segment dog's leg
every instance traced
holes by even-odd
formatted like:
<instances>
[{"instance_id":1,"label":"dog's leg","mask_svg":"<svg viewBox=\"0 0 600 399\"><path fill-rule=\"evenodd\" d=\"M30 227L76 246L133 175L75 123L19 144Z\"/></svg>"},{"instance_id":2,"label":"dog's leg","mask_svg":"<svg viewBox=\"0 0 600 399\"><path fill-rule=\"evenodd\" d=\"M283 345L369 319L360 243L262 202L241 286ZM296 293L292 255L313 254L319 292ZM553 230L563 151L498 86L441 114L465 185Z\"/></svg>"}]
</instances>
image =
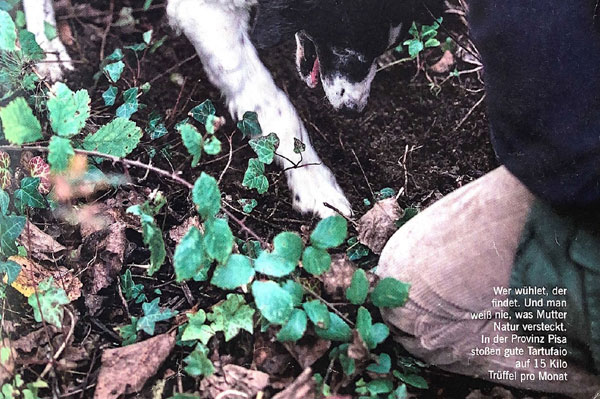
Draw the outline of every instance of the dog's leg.
<instances>
[{"instance_id":1,"label":"dog's leg","mask_svg":"<svg viewBox=\"0 0 600 399\"><path fill-rule=\"evenodd\" d=\"M350 205L330 170L322 164L320 159L311 145L306 129L293 106L285 94L276 86L269 72L261 62L247 34L248 8L252 2L243 0L214 1L208 0L170 0L167 9L172 22L183 31L196 48L209 78L222 92L226 98L231 114L240 119L245 111L253 111L257 113L264 133L276 132L280 140L278 161L285 168L289 168L302 159L303 166L286 170L288 184L292 191L294 207L302 212L313 212L322 217L328 216L334 213L331 209L325 206L325 202L347 215L351 214ZM301 157L294 152L294 138L301 140L307 147Z\"/></svg>"},{"instance_id":2,"label":"dog's leg","mask_svg":"<svg viewBox=\"0 0 600 399\"><path fill-rule=\"evenodd\" d=\"M46 54L46 58L36 66L38 72L52 81L57 81L62 79L63 75L63 69L73 70L71 59L67 52L65 47L58 37L49 40L45 33L45 23L56 26L56 22L53 7L52 0L23 0L23 7L26 18L27 29L35 35L36 40Z\"/></svg>"}]
</instances>

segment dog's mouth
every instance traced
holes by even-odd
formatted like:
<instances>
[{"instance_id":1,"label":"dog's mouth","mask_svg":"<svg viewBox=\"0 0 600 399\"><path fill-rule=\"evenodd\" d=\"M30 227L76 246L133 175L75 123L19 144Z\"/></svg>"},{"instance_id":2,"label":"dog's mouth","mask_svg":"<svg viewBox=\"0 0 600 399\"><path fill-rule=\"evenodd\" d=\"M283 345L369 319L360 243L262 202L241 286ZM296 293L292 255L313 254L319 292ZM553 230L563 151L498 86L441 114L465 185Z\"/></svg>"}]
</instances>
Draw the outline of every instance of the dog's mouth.
<instances>
[{"instance_id":1,"label":"dog's mouth","mask_svg":"<svg viewBox=\"0 0 600 399\"><path fill-rule=\"evenodd\" d=\"M314 88L318 85L320 72L320 65L315 45L310 38L303 30L295 34L297 47L296 52L296 62L297 70L301 78L310 88Z\"/></svg>"}]
</instances>

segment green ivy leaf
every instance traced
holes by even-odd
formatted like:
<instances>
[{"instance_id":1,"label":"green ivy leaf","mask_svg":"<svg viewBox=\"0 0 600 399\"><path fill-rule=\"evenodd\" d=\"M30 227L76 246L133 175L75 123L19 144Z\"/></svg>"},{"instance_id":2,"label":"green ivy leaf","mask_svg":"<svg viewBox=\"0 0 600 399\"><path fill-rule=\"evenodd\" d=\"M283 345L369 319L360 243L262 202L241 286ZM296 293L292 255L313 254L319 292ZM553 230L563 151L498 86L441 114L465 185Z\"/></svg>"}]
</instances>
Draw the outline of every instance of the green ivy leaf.
<instances>
[{"instance_id":1,"label":"green ivy leaf","mask_svg":"<svg viewBox=\"0 0 600 399\"><path fill-rule=\"evenodd\" d=\"M52 171L56 172L60 172L66 170L68 166L71 159L75 153L73 148L69 139L57 136L52 136L49 143L48 150L49 150L48 157L48 162L50 163Z\"/></svg>"},{"instance_id":2,"label":"green ivy leaf","mask_svg":"<svg viewBox=\"0 0 600 399\"><path fill-rule=\"evenodd\" d=\"M211 262L206 253L204 240L199 230L195 227L191 227L175 249L174 260L174 266L177 283L191 278L197 281L206 281Z\"/></svg>"},{"instance_id":3,"label":"green ivy leaf","mask_svg":"<svg viewBox=\"0 0 600 399\"><path fill-rule=\"evenodd\" d=\"M36 40L34 34L22 28L19 32L19 42L24 56L28 59L34 61L39 61L44 59L45 55L43 49L39 45Z\"/></svg>"},{"instance_id":4,"label":"green ivy leaf","mask_svg":"<svg viewBox=\"0 0 600 399\"><path fill-rule=\"evenodd\" d=\"M225 340L228 341L235 337L242 329L252 334L253 332L253 317L255 310L245 303L244 296L237 294L228 294L226 300L213 307L213 312L207 315L208 320L212 321L211 328L215 331L223 331L225 336Z\"/></svg>"},{"instance_id":5,"label":"green ivy leaf","mask_svg":"<svg viewBox=\"0 0 600 399\"><path fill-rule=\"evenodd\" d=\"M7 51L16 51L16 41L17 37L16 33L16 29L13 21L9 14L6 11L0 10L0 50Z\"/></svg>"},{"instance_id":6,"label":"green ivy leaf","mask_svg":"<svg viewBox=\"0 0 600 399\"><path fill-rule=\"evenodd\" d=\"M347 223L345 219L339 215L335 215L324 219L319 222L310 237L311 244L316 247L322 249L334 248L342 244L347 236Z\"/></svg>"},{"instance_id":7,"label":"green ivy leaf","mask_svg":"<svg viewBox=\"0 0 600 399\"><path fill-rule=\"evenodd\" d=\"M274 158L276 149L278 148L280 141L278 137L275 133L270 133L269 135L265 136L256 137L249 140L249 144L254 151L258 156L259 161L266 164L271 164Z\"/></svg>"},{"instance_id":8,"label":"green ivy leaf","mask_svg":"<svg viewBox=\"0 0 600 399\"><path fill-rule=\"evenodd\" d=\"M301 338L304 334L306 330L307 326L307 316L305 312L299 309L294 309L289 319L285 325L280 329L276 336L277 340L281 342L295 342Z\"/></svg>"},{"instance_id":9,"label":"green ivy leaf","mask_svg":"<svg viewBox=\"0 0 600 399\"><path fill-rule=\"evenodd\" d=\"M285 290L279 286L276 282L270 281L255 281L252 285L252 293L255 300L256 306L266 320L273 324L285 324L290 317L293 309L293 301L291 295Z\"/></svg>"},{"instance_id":10,"label":"green ivy leaf","mask_svg":"<svg viewBox=\"0 0 600 399\"><path fill-rule=\"evenodd\" d=\"M213 116L216 114L216 110L213 104L210 100L205 100L204 102L197 106L191 109L188 115L204 125L205 125L209 116Z\"/></svg>"},{"instance_id":11,"label":"green ivy leaf","mask_svg":"<svg viewBox=\"0 0 600 399\"><path fill-rule=\"evenodd\" d=\"M141 284L135 284L132 277L131 270L129 269L121 276L121 288L126 300L135 300L135 303L140 303L146 300L146 296L143 292L145 287Z\"/></svg>"},{"instance_id":12,"label":"green ivy leaf","mask_svg":"<svg viewBox=\"0 0 600 399\"><path fill-rule=\"evenodd\" d=\"M7 257L15 255L19 252L16 243L16 241L24 229L26 222L26 218L22 216L9 215L11 216L0 215L0 248L3 254Z\"/></svg>"},{"instance_id":13,"label":"green ivy leaf","mask_svg":"<svg viewBox=\"0 0 600 399\"><path fill-rule=\"evenodd\" d=\"M55 94L48 99L47 104L51 125L54 132L60 136L65 137L71 137L79 133L84 126L90 115L90 99L87 90L80 90L74 93L68 86L59 82L55 86Z\"/></svg>"},{"instance_id":14,"label":"green ivy leaf","mask_svg":"<svg viewBox=\"0 0 600 399\"><path fill-rule=\"evenodd\" d=\"M182 341L199 340L202 344L206 345L210 339L216 333L208 325L204 324L206 320L206 313L201 309L193 315L188 314L188 318L189 322L183 331L181 338Z\"/></svg>"},{"instance_id":15,"label":"green ivy leaf","mask_svg":"<svg viewBox=\"0 0 600 399\"><path fill-rule=\"evenodd\" d=\"M150 138L153 140L160 138L167 134L168 132L165 126L159 113L154 110L149 116L149 120L148 124L147 133L150 134Z\"/></svg>"},{"instance_id":16,"label":"green ivy leaf","mask_svg":"<svg viewBox=\"0 0 600 399\"><path fill-rule=\"evenodd\" d=\"M244 138L248 136L249 137L254 137L262 134L262 130L256 113L251 111L245 112L241 121L238 121L237 125L238 129L242 132Z\"/></svg>"},{"instance_id":17,"label":"green ivy leaf","mask_svg":"<svg viewBox=\"0 0 600 399\"><path fill-rule=\"evenodd\" d=\"M21 180L21 188L16 190L14 194L15 204L23 213L26 207L39 208L44 209L47 205L43 196L39 193L38 188L40 181L40 177L26 177Z\"/></svg>"},{"instance_id":18,"label":"green ivy leaf","mask_svg":"<svg viewBox=\"0 0 600 399\"><path fill-rule=\"evenodd\" d=\"M294 271L301 255L303 246L302 240L297 234L289 232L284 232L277 235L274 239L274 249L272 253L262 252L256 260L255 265L256 271L269 276L278 277L282 277L287 275Z\"/></svg>"},{"instance_id":19,"label":"green ivy leaf","mask_svg":"<svg viewBox=\"0 0 600 399\"><path fill-rule=\"evenodd\" d=\"M142 304L142 309L144 313L143 317L139 318L137 325L137 330L146 332L149 335L154 335L155 325L158 322L167 320L173 317L179 313L170 309L166 308L161 309L159 306L159 302L160 298L156 298L151 302L147 302Z\"/></svg>"},{"instance_id":20,"label":"green ivy leaf","mask_svg":"<svg viewBox=\"0 0 600 399\"><path fill-rule=\"evenodd\" d=\"M300 154L304 152L306 148L306 145L300 140L295 137L294 138L294 147L293 149L294 153Z\"/></svg>"},{"instance_id":21,"label":"green ivy leaf","mask_svg":"<svg viewBox=\"0 0 600 399\"><path fill-rule=\"evenodd\" d=\"M149 30L143 33L143 40L148 46L150 43L152 38L153 30Z\"/></svg>"},{"instance_id":22,"label":"green ivy leaf","mask_svg":"<svg viewBox=\"0 0 600 399\"><path fill-rule=\"evenodd\" d=\"M184 144L189 153L193 156L192 163L192 167L196 167L199 162L201 157L203 145L203 140L202 136L195 127L190 124L187 123L179 125L176 129L180 132Z\"/></svg>"},{"instance_id":23,"label":"green ivy leaf","mask_svg":"<svg viewBox=\"0 0 600 399\"><path fill-rule=\"evenodd\" d=\"M142 136L142 131L134 122L123 118L117 118L99 129L96 133L86 136L83 142L84 149L91 151L97 151L119 157L124 157L132 152L137 146Z\"/></svg>"},{"instance_id":24,"label":"green ivy leaf","mask_svg":"<svg viewBox=\"0 0 600 399\"><path fill-rule=\"evenodd\" d=\"M59 328L62 328L62 321L64 314L64 310L63 306L70 302L64 290L55 286L52 277L39 283L36 294L31 295L28 299L29 305L33 308L34 314L34 319L38 322L42 322L42 320Z\"/></svg>"},{"instance_id":25,"label":"green ivy leaf","mask_svg":"<svg viewBox=\"0 0 600 399\"><path fill-rule=\"evenodd\" d=\"M281 287L288 292L292 298L292 302L294 307L301 305L304 293L303 287L298 283L293 280L287 280Z\"/></svg>"},{"instance_id":26,"label":"green ivy leaf","mask_svg":"<svg viewBox=\"0 0 600 399\"><path fill-rule=\"evenodd\" d=\"M131 317L131 323L120 327L116 327L117 332L122 339L122 345L125 346L135 343L137 339L137 331L138 331L137 327L138 317Z\"/></svg>"},{"instance_id":27,"label":"green ivy leaf","mask_svg":"<svg viewBox=\"0 0 600 399\"><path fill-rule=\"evenodd\" d=\"M389 355L385 353L381 353L378 357L377 363L370 364L366 369L374 373L382 374L386 374L390 372L391 366L391 359Z\"/></svg>"},{"instance_id":28,"label":"green ivy leaf","mask_svg":"<svg viewBox=\"0 0 600 399\"><path fill-rule=\"evenodd\" d=\"M143 242L150 250L150 267L147 272L149 276L151 276L160 269L166 257L166 251L164 241L162 236L162 232L155 222L154 217L145 210L145 206L135 205L127 208L127 213L131 213L141 218Z\"/></svg>"},{"instance_id":29,"label":"green ivy leaf","mask_svg":"<svg viewBox=\"0 0 600 399\"><path fill-rule=\"evenodd\" d=\"M366 299L368 292L369 286L369 282L366 275L365 271L361 269L357 269L354 273L351 282L350 286L346 289L346 298L354 305L359 305L363 304Z\"/></svg>"},{"instance_id":30,"label":"green ivy leaf","mask_svg":"<svg viewBox=\"0 0 600 399\"><path fill-rule=\"evenodd\" d=\"M34 142L43 138L41 132L41 126L38 120L33 114L31 109L24 98L18 97L3 108L0 108L0 117L5 137L10 143L19 145Z\"/></svg>"},{"instance_id":31,"label":"green ivy leaf","mask_svg":"<svg viewBox=\"0 0 600 399\"><path fill-rule=\"evenodd\" d=\"M375 395L384 394L392 392L393 388L393 382L389 380L385 379L379 379L368 382L366 386L371 395Z\"/></svg>"},{"instance_id":32,"label":"green ivy leaf","mask_svg":"<svg viewBox=\"0 0 600 399\"><path fill-rule=\"evenodd\" d=\"M331 256L325 250L309 246L304 251L302 259L303 268L309 273L313 275L318 276L327 271L328 271L331 265Z\"/></svg>"},{"instance_id":33,"label":"green ivy leaf","mask_svg":"<svg viewBox=\"0 0 600 399\"><path fill-rule=\"evenodd\" d=\"M121 49L120 48L116 48L107 58L106 56L106 60L111 61L119 61L123 59L124 55Z\"/></svg>"},{"instance_id":34,"label":"green ivy leaf","mask_svg":"<svg viewBox=\"0 0 600 399\"><path fill-rule=\"evenodd\" d=\"M428 389L429 387L427 381L422 377L416 374L408 374L402 373L397 370L394 370L393 373L394 376L405 383L419 389Z\"/></svg>"},{"instance_id":35,"label":"green ivy leaf","mask_svg":"<svg viewBox=\"0 0 600 399\"><path fill-rule=\"evenodd\" d=\"M248 163L248 167L244 175L242 185L250 189L255 188L259 194L263 194L268 190L269 184L268 179L264 175L265 169L264 164L255 158L251 158Z\"/></svg>"},{"instance_id":36,"label":"green ivy leaf","mask_svg":"<svg viewBox=\"0 0 600 399\"><path fill-rule=\"evenodd\" d=\"M44 33L46 37L49 41L51 41L58 37L56 26L53 25L46 21L44 21Z\"/></svg>"},{"instance_id":37,"label":"green ivy leaf","mask_svg":"<svg viewBox=\"0 0 600 399\"><path fill-rule=\"evenodd\" d=\"M210 136L204 143L203 148L205 152L209 155L216 155L220 153L222 148L221 143L221 141L214 136Z\"/></svg>"},{"instance_id":38,"label":"green ivy leaf","mask_svg":"<svg viewBox=\"0 0 600 399\"><path fill-rule=\"evenodd\" d=\"M253 199L238 199L238 204L240 204L244 213L251 213L258 204L257 200Z\"/></svg>"},{"instance_id":39,"label":"green ivy leaf","mask_svg":"<svg viewBox=\"0 0 600 399\"><path fill-rule=\"evenodd\" d=\"M10 197L8 193L4 190L0 189L0 213L3 215L7 215L9 205L10 201Z\"/></svg>"},{"instance_id":40,"label":"green ivy leaf","mask_svg":"<svg viewBox=\"0 0 600 399\"><path fill-rule=\"evenodd\" d=\"M0 262L0 273L5 274L7 279L6 284L10 285L15 281L19 274L21 270L21 266L17 263L9 260L10 261Z\"/></svg>"},{"instance_id":41,"label":"green ivy leaf","mask_svg":"<svg viewBox=\"0 0 600 399\"><path fill-rule=\"evenodd\" d=\"M331 324L330 318L330 314L328 310L326 305L319 300L312 300L314 301L305 302L302 306L309 318L316 327L327 330Z\"/></svg>"},{"instance_id":42,"label":"green ivy leaf","mask_svg":"<svg viewBox=\"0 0 600 399\"><path fill-rule=\"evenodd\" d=\"M372 324L372 318L368 310L364 307L360 307L357 314L356 328L366 345L368 349L372 350L373 349L387 338L389 334L389 328L381 323Z\"/></svg>"},{"instance_id":43,"label":"green ivy leaf","mask_svg":"<svg viewBox=\"0 0 600 399\"><path fill-rule=\"evenodd\" d=\"M201 344L198 344L194 350L183 360L187 365L184 367L184 371L189 375L193 377L203 376L207 377L213 374L215 370L213 365L208 356L208 348Z\"/></svg>"},{"instance_id":44,"label":"green ivy leaf","mask_svg":"<svg viewBox=\"0 0 600 399\"><path fill-rule=\"evenodd\" d=\"M215 216L221 207L221 196L217 181L212 177L206 173L202 172L200 177L195 182L192 192L192 198L194 203L197 207L198 213L206 220Z\"/></svg>"},{"instance_id":45,"label":"green ivy leaf","mask_svg":"<svg viewBox=\"0 0 600 399\"><path fill-rule=\"evenodd\" d=\"M123 94L124 103L117 108L116 112L116 116L121 118L128 119L139 110L139 103L137 97L139 90L136 86L125 91Z\"/></svg>"},{"instance_id":46,"label":"green ivy leaf","mask_svg":"<svg viewBox=\"0 0 600 399\"><path fill-rule=\"evenodd\" d=\"M379 281L371 294L371 299L374 306L381 307L398 307L403 305L407 300L410 287L410 284L402 282L396 279L388 277Z\"/></svg>"},{"instance_id":47,"label":"green ivy leaf","mask_svg":"<svg viewBox=\"0 0 600 399\"><path fill-rule=\"evenodd\" d=\"M352 338L352 331L345 321L336 314L330 312L330 325L328 329L322 329L316 326L315 327L315 331L316 335L323 339L334 341L349 342Z\"/></svg>"},{"instance_id":48,"label":"green ivy leaf","mask_svg":"<svg viewBox=\"0 0 600 399\"><path fill-rule=\"evenodd\" d=\"M116 83L120 78L124 70L125 65L124 62L119 60L119 61L106 65L103 69L103 71L107 77L108 77L111 82Z\"/></svg>"},{"instance_id":49,"label":"green ivy leaf","mask_svg":"<svg viewBox=\"0 0 600 399\"><path fill-rule=\"evenodd\" d=\"M227 262L224 266L220 265L215 269L213 276L210 283L222 289L227 289L231 290L247 284L251 281L255 274L253 267L249 258L243 255L238 254L232 254L229 258Z\"/></svg>"}]
</instances>

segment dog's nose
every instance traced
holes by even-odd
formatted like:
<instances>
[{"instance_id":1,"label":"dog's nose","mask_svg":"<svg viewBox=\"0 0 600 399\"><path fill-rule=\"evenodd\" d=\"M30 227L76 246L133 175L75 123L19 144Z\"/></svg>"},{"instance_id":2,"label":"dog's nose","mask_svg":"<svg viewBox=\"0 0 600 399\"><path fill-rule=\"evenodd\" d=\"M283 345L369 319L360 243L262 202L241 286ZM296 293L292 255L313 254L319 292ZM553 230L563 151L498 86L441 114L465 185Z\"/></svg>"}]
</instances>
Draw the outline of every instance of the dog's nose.
<instances>
[{"instance_id":1,"label":"dog's nose","mask_svg":"<svg viewBox=\"0 0 600 399\"><path fill-rule=\"evenodd\" d=\"M339 111L343 116L348 118L355 119L361 116L363 109L358 107L354 105L343 104L339 109Z\"/></svg>"}]
</instances>

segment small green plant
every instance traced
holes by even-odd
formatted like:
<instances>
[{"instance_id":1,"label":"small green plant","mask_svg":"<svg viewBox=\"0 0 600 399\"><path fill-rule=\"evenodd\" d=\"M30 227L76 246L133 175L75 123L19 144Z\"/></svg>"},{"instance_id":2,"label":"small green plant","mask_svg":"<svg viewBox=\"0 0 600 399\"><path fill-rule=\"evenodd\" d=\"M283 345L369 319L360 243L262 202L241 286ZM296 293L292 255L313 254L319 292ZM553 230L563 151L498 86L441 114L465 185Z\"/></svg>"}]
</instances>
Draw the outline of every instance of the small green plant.
<instances>
[{"instance_id":1,"label":"small green plant","mask_svg":"<svg viewBox=\"0 0 600 399\"><path fill-rule=\"evenodd\" d=\"M443 21L442 17L440 17L431 25L423 25L419 27L414 21L409 29L409 34L413 37L402 44L407 47L410 57L414 59L425 49L440 46L440 42L436 37L438 33L438 29Z\"/></svg>"}]
</instances>

